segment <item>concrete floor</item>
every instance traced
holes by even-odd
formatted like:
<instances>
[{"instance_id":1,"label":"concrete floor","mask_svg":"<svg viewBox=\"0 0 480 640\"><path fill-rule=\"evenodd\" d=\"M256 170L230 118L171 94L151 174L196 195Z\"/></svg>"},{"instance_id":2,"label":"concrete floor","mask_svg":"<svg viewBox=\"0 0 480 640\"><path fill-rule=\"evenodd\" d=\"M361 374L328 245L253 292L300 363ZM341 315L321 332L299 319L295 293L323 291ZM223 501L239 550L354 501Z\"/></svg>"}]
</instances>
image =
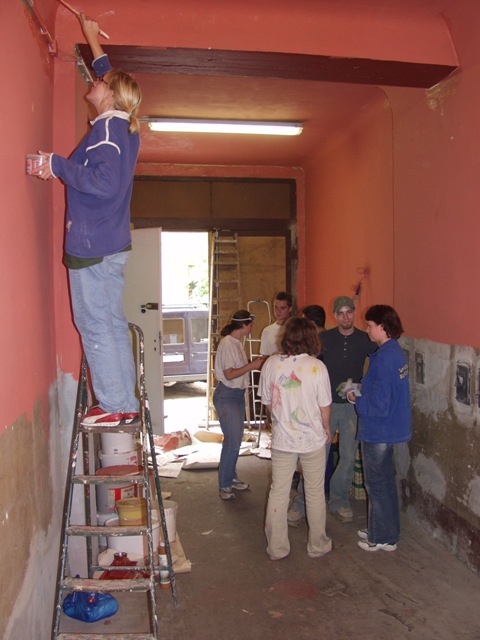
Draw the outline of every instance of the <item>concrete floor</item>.
<instances>
[{"instance_id":1,"label":"concrete floor","mask_svg":"<svg viewBox=\"0 0 480 640\"><path fill-rule=\"evenodd\" d=\"M406 517L402 516L402 534L398 550L393 553L368 553L358 548L356 530L366 525L365 501L354 501L355 518L353 523L342 523L332 516L327 517L327 529L334 542L334 551L322 559L311 560L306 554L306 524L290 529L291 553L287 559L273 563L266 555L263 521L270 476L270 462L251 456L239 459L238 471L241 478L250 483L251 490L238 494L235 501L222 502L217 495L217 471L182 471L177 479L161 479L162 490L171 491L179 506L177 527L186 556L192 563L191 573L177 575L178 607L173 606L170 591L158 590L159 636L162 640L214 640L221 637L230 640L263 640L280 638L284 640L362 639L375 640L480 640L480 578L456 560L437 542ZM145 594L121 594L119 612L111 619L88 625L68 619L62 621L62 630L77 630L90 633L140 632L148 630Z\"/></svg>"}]
</instances>

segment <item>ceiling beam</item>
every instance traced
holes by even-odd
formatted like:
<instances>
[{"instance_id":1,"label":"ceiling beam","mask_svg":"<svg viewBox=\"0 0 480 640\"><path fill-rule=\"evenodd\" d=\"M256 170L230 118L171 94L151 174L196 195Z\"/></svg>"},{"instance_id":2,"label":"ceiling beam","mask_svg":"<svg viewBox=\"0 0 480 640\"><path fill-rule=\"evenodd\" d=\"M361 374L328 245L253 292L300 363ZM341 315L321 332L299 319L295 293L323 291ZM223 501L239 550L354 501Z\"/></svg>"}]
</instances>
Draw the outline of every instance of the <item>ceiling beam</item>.
<instances>
[{"instance_id":1,"label":"ceiling beam","mask_svg":"<svg viewBox=\"0 0 480 640\"><path fill-rule=\"evenodd\" d=\"M458 68L450 65L382 60L271 52L258 52L180 48L165 48L113 45L102 45L113 67L132 73L183 75L260 77L286 79L305 80L419 88L429 88L437 84ZM87 64L91 64L92 59L89 47L79 43L78 48Z\"/></svg>"}]
</instances>

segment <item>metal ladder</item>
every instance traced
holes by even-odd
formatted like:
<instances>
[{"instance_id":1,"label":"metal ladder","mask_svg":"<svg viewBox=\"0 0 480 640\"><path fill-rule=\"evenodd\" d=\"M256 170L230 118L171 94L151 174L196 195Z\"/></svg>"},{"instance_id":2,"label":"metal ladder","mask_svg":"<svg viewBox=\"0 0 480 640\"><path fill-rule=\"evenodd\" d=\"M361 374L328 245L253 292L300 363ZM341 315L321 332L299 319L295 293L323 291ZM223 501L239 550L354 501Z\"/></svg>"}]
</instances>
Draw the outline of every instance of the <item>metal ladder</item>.
<instances>
[{"instance_id":1,"label":"metal ladder","mask_svg":"<svg viewBox=\"0 0 480 640\"><path fill-rule=\"evenodd\" d=\"M257 446L260 446L262 424L266 418L266 414L264 407L258 394L259 380L260 370L251 370L250 375L251 401L253 410L253 416L250 415L250 405L247 403L248 411L247 412L249 427L253 419L253 423L258 429L258 437ZM250 334L245 340L247 348L247 354L250 360L260 355L261 337L257 338L252 338ZM253 300L248 302L247 308L249 312L256 316L255 309L259 307L266 307L267 325L271 325L271 315L270 306L268 302L264 300Z\"/></svg>"},{"instance_id":2,"label":"metal ladder","mask_svg":"<svg viewBox=\"0 0 480 640\"><path fill-rule=\"evenodd\" d=\"M220 338L221 327L226 323L233 312L240 308L242 303L240 283L240 265L238 241L238 234L225 230L215 229L212 235L209 252L210 258L210 292L209 343L209 370L207 390L208 405L207 418L207 428L210 420L215 419L215 410L213 404L213 392L215 387L214 368L215 356Z\"/></svg>"},{"instance_id":3,"label":"metal ladder","mask_svg":"<svg viewBox=\"0 0 480 640\"><path fill-rule=\"evenodd\" d=\"M159 640L156 594L156 575L158 571L154 560L152 508L153 504L148 467L150 453L153 469L153 476L170 576L173 602L177 607L177 594L171 554L154 445L152 425L145 383L144 350L144 338L142 330L137 325L128 324L133 333L139 373L140 409L140 419L136 424L112 427L81 426L81 421L87 407L87 362L83 356L80 382L78 388L66 491L61 538L61 546L52 639L57 640L85 639L134 640L146 639ZM69 590L109 593L144 591L148 593L148 605L150 616L150 633L123 632L118 634L80 633L60 632L60 626L64 593ZM92 487L102 484L111 484L121 482L137 485L143 492L146 503L147 525L131 526L97 526L92 523ZM94 435L102 433L131 433L139 437L142 451L143 474L139 475L92 475L93 459L91 455ZM102 580L94 579L95 572L104 571L106 567L97 565L98 557L94 563L93 540L108 535L113 536L143 536L147 538L148 557L142 565L129 566L128 570L140 575L134 579ZM88 578L73 578L66 575L68 544L72 536L85 537L86 545ZM85 507L85 525L72 525L70 521L74 486L79 486L84 489ZM80 436L82 437L84 474L77 474L76 470ZM108 571L125 570L125 566L109 566Z\"/></svg>"}]
</instances>

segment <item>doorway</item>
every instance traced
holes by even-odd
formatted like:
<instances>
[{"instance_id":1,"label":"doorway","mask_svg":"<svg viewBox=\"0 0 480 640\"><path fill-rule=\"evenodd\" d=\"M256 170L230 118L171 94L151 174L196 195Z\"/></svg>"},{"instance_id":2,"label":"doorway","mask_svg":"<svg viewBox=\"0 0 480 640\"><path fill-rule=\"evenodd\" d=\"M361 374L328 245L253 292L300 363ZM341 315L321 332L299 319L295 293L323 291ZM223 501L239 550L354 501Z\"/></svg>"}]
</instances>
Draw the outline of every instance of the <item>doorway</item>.
<instances>
[{"instance_id":1,"label":"doorway","mask_svg":"<svg viewBox=\"0 0 480 640\"><path fill-rule=\"evenodd\" d=\"M166 380L164 384L164 430L166 434L187 429L192 432L196 431L199 425L206 421L207 413L207 385L206 381L208 362L207 354L208 344L208 331L203 331L204 315L208 318L209 284L208 250L209 238L208 232L162 232L161 244L162 270L163 352L164 374Z\"/></svg>"}]
</instances>

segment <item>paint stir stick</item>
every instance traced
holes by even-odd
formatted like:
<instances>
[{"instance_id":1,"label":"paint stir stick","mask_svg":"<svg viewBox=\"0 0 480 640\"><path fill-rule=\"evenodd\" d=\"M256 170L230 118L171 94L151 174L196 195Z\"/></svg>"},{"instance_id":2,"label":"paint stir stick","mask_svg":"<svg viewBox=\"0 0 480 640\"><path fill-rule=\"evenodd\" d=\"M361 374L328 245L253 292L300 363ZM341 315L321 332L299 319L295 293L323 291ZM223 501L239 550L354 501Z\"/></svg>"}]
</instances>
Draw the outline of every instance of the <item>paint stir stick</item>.
<instances>
[{"instance_id":1,"label":"paint stir stick","mask_svg":"<svg viewBox=\"0 0 480 640\"><path fill-rule=\"evenodd\" d=\"M78 17L80 16L80 12L79 11L75 9L64 0L57 0L75 15ZM107 34L103 31L99 29L99 35L103 36L104 38L109 39L109 35Z\"/></svg>"}]
</instances>

